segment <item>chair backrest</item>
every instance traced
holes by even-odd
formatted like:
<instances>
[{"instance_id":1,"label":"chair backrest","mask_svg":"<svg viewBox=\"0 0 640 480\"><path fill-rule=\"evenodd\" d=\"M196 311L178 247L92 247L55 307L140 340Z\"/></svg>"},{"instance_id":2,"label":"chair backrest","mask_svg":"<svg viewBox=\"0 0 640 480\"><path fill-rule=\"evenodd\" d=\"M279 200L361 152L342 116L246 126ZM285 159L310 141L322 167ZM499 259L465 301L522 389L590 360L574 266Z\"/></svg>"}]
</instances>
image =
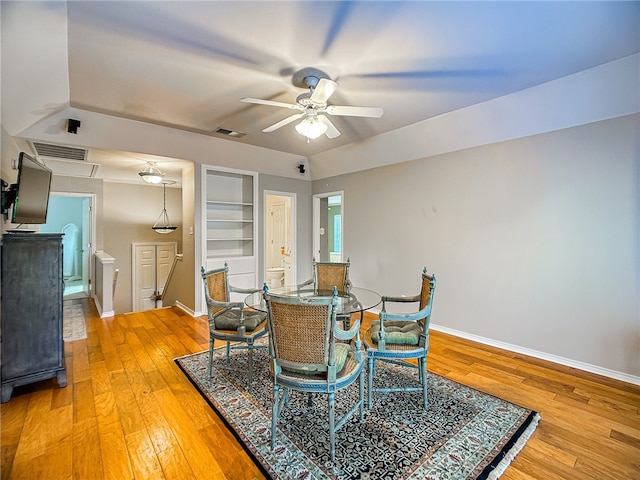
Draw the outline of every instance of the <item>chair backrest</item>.
<instances>
[{"instance_id":1,"label":"chair backrest","mask_svg":"<svg viewBox=\"0 0 640 480\"><path fill-rule=\"evenodd\" d=\"M436 281L436 278L434 274L428 274L425 266L422 273L422 287L420 297L420 310L424 309L427 306L432 304Z\"/></svg>"},{"instance_id":2,"label":"chair backrest","mask_svg":"<svg viewBox=\"0 0 640 480\"><path fill-rule=\"evenodd\" d=\"M314 285L317 290L324 290L331 291L336 287L339 295L344 295L348 293L350 284L349 279L349 271L350 261L348 258L346 262L316 262L315 259L313 263L314 279Z\"/></svg>"},{"instance_id":3,"label":"chair backrest","mask_svg":"<svg viewBox=\"0 0 640 480\"><path fill-rule=\"evenodd\" d=\"M224 267L208 271L204 271L204 267L200 267L204 285L205 297L207 299L208 311L210 317L225 309L226 307L210 305L208 301L213 300L217 302L230 302L230 292L228 280L228 266L226 262Z\"/></svg>"},{"instance_id":4,"label":"chair backrest","mask_svg":"<svg viewBox=\"0 0 640 480\"><path fill-rule=\"evenodd\" d=\"M333 337L332 332L335 327L337 298L333 297L317 297L313 298L285 297L264 293L267 306L270 338L271 356L280 367L309 372L326 372L331 359L335 362L335 353L332 347Z\"/></svg>"}]
</instances>

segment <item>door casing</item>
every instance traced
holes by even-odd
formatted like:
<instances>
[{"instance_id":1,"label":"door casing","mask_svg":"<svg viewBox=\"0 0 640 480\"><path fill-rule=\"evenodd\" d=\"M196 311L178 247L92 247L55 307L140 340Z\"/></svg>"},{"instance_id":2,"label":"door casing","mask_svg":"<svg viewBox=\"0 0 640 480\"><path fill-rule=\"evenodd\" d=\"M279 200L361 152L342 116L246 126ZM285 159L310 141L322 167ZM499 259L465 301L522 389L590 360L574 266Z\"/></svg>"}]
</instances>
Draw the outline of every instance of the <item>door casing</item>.
<instances>
[{"instance_id":1,"label":"door casing","mask_svg":"<svg viewBox=\"0 0 640 480\"><path fill-rule=\"evenodd\" d=\"M327 233L322 224L323 218L326 218L327 213L320 205L326 205L329 197L338 196L341 198L341 221L340 236L341 254L339 260L334 257L333 261L342 261L344 249L344 240L345 210L344 191L335 191L313 195L313 246L314 258L318 261L330 261L328 249L323 247L327 247Z\"/></svg>"}]
</instances>

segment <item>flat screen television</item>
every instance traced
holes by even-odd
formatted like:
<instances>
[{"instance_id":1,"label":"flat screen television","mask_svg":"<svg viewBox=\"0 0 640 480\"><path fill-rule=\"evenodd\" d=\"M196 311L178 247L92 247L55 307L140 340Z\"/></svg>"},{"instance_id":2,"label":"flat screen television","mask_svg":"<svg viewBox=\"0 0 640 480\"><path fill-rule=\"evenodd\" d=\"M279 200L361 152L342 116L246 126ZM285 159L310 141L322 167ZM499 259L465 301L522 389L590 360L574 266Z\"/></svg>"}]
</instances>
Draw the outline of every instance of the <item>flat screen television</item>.
<instances>
[{"instance_id":1,"label":"flat screen television","mask_svg":"<svg viewBox=\"0 0 640 480\"><path fill-rule=\"evenodd\" d=\"M18 176L17 183L15 187L15 197L13 204L11 219L12 223L37 224L42 224L46 223L51 181L52 175L52 171L22 151L19 156L18 169Z\"/></svg>"}]
</instances>

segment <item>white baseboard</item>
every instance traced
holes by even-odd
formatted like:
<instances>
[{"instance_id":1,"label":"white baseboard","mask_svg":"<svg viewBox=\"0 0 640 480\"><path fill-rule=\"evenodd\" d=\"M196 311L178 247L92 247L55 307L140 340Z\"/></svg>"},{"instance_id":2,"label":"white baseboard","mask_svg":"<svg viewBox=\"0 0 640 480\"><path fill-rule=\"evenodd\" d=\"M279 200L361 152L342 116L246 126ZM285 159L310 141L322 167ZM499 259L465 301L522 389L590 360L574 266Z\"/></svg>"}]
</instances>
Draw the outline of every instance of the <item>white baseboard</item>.
<instances>
[{"instance_id":1,"label":"white baseboard","mask_svg":"<svg viewBox=\"0 0 640 480\"><path fill-rule=\"evenodd\" d=\"M102 312L102 307L97 296L93 294L93 299L96 307L99 313L100 318L102 318L111 317L115 315L115 313L112 309L112 311L108 311Z\"/></svg>"},{"instance_id":2,"label":"white baseboard","mask_svg":"<svg viewBox=\"0 0 640 480\"><path fill-rule=\"evenodd\" d=\"M178 301L176 301L174 305L182 310L186 313L193 317L197 317L198 316L194 310L189 308L185 305Z\"/></svg>"},{"instance_id":3,"label":"white baseboard","mask_svg":"<svg viewBox=\"0 0 640 480\"><path fill-rule=\"evenodd\" d=\"M600 375L636 385L640 385L640 377L573 360L566 358L522 347L467 333L446 327L440 326L435 324L431 324L431 329L458 337L509 351L526 355L569 367Z\"/></svg>"}]
</instances>

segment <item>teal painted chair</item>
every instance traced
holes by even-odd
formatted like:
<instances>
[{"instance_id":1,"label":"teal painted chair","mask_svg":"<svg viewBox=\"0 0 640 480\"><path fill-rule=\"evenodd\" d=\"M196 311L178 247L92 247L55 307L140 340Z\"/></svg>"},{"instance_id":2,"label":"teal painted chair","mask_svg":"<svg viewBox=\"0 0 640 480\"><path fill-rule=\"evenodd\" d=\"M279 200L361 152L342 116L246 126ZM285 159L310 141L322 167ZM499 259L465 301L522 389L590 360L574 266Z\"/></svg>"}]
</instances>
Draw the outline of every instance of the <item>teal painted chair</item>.
<instances>
[{"instance_id":1,"label":"teal painted chair","mask_svg":"<svg viewBox=\"0 0 640 480\"><path fill-rule=\"evenodd\" d=\"M272 449L276 446L277 425L282 409L288 405L290 390L307 393L312 402L312 394L328 396L328 423L331 461L335 460L335 432L341 427L359 410L360 421L364 421L364 369L365 361L359 333L360 322L356 321L349 331L342 330L336 320L336 291L332 297L290 297L271 295L265 287L264 297L267 305L270 336L270 365L273 381L273 397L271 443ZM359 379L359 400L336 421L335 416L336 393L352 384Z\"/></svg>"},{"instance_id":2,"label":"teal painted chair","mask_svg":"<svg viewBox=\"0 0 640 480\"><path fill-rule=\"evenodd\" d=\"M429 275L425 266L422 275L422 286L421 291L418 295L397 297L387 296L382 296L383 305L378 320L373 322L370 328L365 332L363 340L366 348L368 361L368 405L371 409L373 392L421 391L423 396L423 409L428 409L427 388L427 377L426 362L429 344L429 329L433 299L436 282L435 275ZM375 364L377 360L389 362L404 366L418 369L418 375L419 385L413 386L408 385L400 386L374 387L373 381L375 376ZM419 303L418 312L402 314L387 313L386 309L388 304L393 302L400 303ZM414 361L418 364L409 363Z\"/></svg>"},{"instance_id":3,"label":"teal painted chair","mask_svg":"<svg viewBox=\"0 0 640 480\"><path fill-rule=\"evenodd\" d=\"M319 292L332 292L335 286L339 295L344 297L349 296L352 284L349 277L350 258L345 262L317 262L314 257L313 262L313 277L300 285L302 286L309 285L313 285L315 290ZM350 315L339 315L337 318L343 322L344 329L349 329L350 321ZM360 320L362 323L362 314Z\"/></svg>"},{"instance_id":4,"label":"teal painted chair","mask_svg":"<svg viewBox=\"0 0 640 480\"><path fill-rule=\"evenodd\" d=\"M257 348L267 348L263 346L256 346L255 341L268 333L266 319L267 313L245 309L243 302L231 302L230 297L231 292L248 294L257 292L261 289L246 289L230 286L228 276L228 266L225 262L225 267L208 271L201 267L208 314L210 336L209 347L209 361L208 374L211 379L214 345L214 340L225 342L227 367L231 349L248 349L248 382L250 386L253 379L253 350Z\"/></svg>"}]
</instances>

